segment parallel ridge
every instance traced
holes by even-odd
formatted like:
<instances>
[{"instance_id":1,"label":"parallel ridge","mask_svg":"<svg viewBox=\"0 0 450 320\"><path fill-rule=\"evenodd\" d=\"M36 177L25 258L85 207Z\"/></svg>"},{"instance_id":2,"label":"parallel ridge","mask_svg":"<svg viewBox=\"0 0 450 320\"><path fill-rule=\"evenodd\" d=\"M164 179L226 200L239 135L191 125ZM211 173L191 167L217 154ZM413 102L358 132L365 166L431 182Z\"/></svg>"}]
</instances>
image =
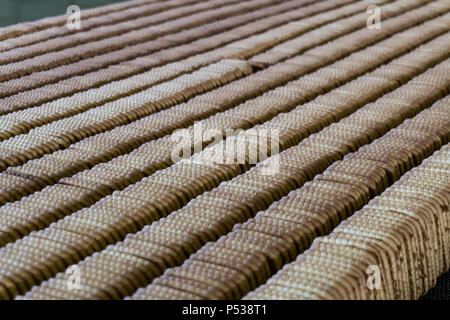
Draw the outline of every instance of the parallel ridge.
<instances>
[{"instance_id":1,"label":"parallel ridge","mask_svg":"<svg viewBox=\"0 0 450 320\"><path fill-rule=\"evenodd\" d=\"M69 99L60 100L70 109L82 107L86 108L125 96L146 88L150 85L199 68L226 58L247 57L260 52L284 40L301 34L332 19L321 19L321 12L347 2L349 0L321 2L274 16L270 16L218 34L195 42L190 45L181 46L183 50L177 47L170 49L168 55L152 54L80 76L67 79L52 85L45 85L40 88L23 92L1 100L3 104L1 113L7 113L35 106L47 101L52 101L51 106L55 107L55 99L74 93L82 91L82 95L75 95ZM281 27L276 27L285 22L298 19L313 14L314 20L300 28L299 26L292 28L295 22ZM88 97L89 103L80 104L79 96ZM108 83L105 87L94 90L88 89L101 85L106 82ZM172 61L177 61L160 67L156 66ZM245 46L238 40L245 39ZM336 11L336 19L341 17ZM113 81L124 77L122 81ZM12 117L23 113L14 113ZM290 26L291 32L286 32ZM156 78L155 82L148 82ZM342 14L348 14L345 10ZM150 72L144 72L150 68ZM65 109L59 108L60 112ZM102 94L98 94L101 90Z\"/></svg>"},{"instance_id":2,"label":"parallel ridge","mask_svg":"<svg viewBox=\"0 0 450 320\"><path fill-rule=\"evenodd\" d=\"M77 172L73 170L82 170L99 162L107 160L124 152L123 150L124 146L130 146L154 139L161 136L160 129L153 130L147 135L148 137L143 136L142 129L144 122L154 125L155 121L164 123L163 129L178 128L184 126L179 124L182 118L173 120L167 118L167 114L177 113L184 114L189 113L188 121L184 121L184 125L192 123L195 120L199 120L213 113L218 111L217 96L230 95L230 91L233 91L234 100L225 100L219 110L228 109L236 105L234 101L239 102L259 91L260 92L298 76L309 72L322 65L329 63L326 59L314 60L306 66L302 63L297 68L291 63L298 63L299 59L304 60L314 54L316 50L313 49L302 56L290 60L248 77L207 94L207 95L196 97L187 104L178 106L167 111L143 118L141 122L133 123L127 126L121 127L101 135L96 135L91 138L83 140L79 143L70 148L27 163L24 166L15 168L10 167L1 175L4 182L4 200L1 202L11 201L19 198L23 196L27 189L31 192L41 189L41 185L52 184L68 174L72 174ZM325 87L323 86L316 88L305 87L306 90L312 91L310 97L319 94L328 87L333 88L335 80L340 80L344 81L353 77L378 64L386 61L389 56L395 56L408 50L409 46L402 42L398 42L398 38L394 38L385 43L380 43L381 47L388 45L397 44L399 49L391 51L386 59L374 58L374 64L360 63L361 67L354 68L353 74L349 72L342 74L337 78L333 78L324 83ZM446 22L450 16L446 15L428 24L420 28L429 31L424 36L425 40L431 38L445 30L444 26L434 23L441 21ZM289 97L290 104L283 106L284 110L288 110L297 103L310 99L308 95L295 97ZM36 157L30 152L25 153L20 151L19 155L7 158L6 161L10 161L9 164L19 164L27 154L31 157ZM317 49L319 50L328 49L330 62L334 61L337 43L331 43ZM100 149L94 145L99 143L104 144L106 139L112 142L108 142L110 148L102 153L99 153L96 149ZM251 101L250 105L242 105L244 109L253 108L252 104L262 103L269 97L266 95L262 97ZM261 110L260 114L254 114L252 118L258 118L270 116L274 112L269 110ZM228 125L233 128L237 128L249 125L239 121L234 125L228 121ZM96 154L88 156L93 160L86 163L86 151L92 150L93 146ZM159 87L164 87L168 84L163 84L147 90L148 93L158 91ZM43 127L37 132L40 137L39 131L54 130L52 125L48 127ZM310 75L312 79L323 74L323 70ZM163 141L158 142L162 145L166 143L173 144L170 140L169 136ZM73 131L78 133L73 139L77 139L80 134L80 128L76 127ZM135 133L128 130L136 128L136 124L141 130ZM420 37L411 44L412 46L423 41ZM192 108L199 108L199 103L203 107L197 112L193 113ZM17 181L19 190L13 187L12 181ZM342 68L349 69L346 65L347 59L342 62ZM22 135L20 140L28 139L30 135ZM111 103L109 107L105 106L105 108L116 108L115 104ZM126 118L122 117L122 121L126 121L130 116L129 111ZM336 67L340 68L339 64L335 66L331 65L331 70ZM151 107L155 108L154 104L146 108L152 111ZM68 163L60 163L65 159L69 159ZM134 102L136 98L130 97L129 101ZM14 140L8 140L7 142L14 145ZM125 139L119 137L127 132ZM411 29L411 34L416 33L416 29ZM50 146L50 151L55 150L55 146ZM354 38L358 40L358 34L353 34ZM351 61L357 59L357 56L349 60ZM55 135L52 133L51 138L54 139ZM250 123L255 121L248 118ZM52 162L51 168L47 165ZM31 176L35 179L26 179ZM265 79L268 74L272 76ZM399 81L404 81L407 79L399 79ZM98 160L92 159L94 155ZM142 113L142 108L137 108ZM280 93L274 92L275 96ZM365 51L369 52L372 50L368 49ZM172 83L180 80L173 80ZM70 157L65 155L70 153ZM209 106L212 102L212 108ZM222 115L218 114L222 117L227 114ZM165 145L163 150L167 149ZM113 148L118 149L115 152ZM239 110L230 112L234 113ZM77 157L79 160L75 162ZM345 55L345 52L340 55ZM63 125L58 123L59 126Z\"/></svg>"},{"instance_id":3,"label":"parallel ridge","mask_svg":"<svg viewBox=\"0 0 450 320\"><path fill-rule=\"evenodd\" d=\"M83 30L68 30L62 16L0 29L0 299L175 299L303 298L398 299L418 298L433 286L435 279L449 268L448 219L441 217L448 209L448 182L436 173L448 174L448 146L442 149L430 174L406 180L427 164L420 163L450 140L450 31L450 3L445 0L297 0L153 1L128 2L82 12ZM385 290L372 292L362 287L367 276L362 269L369 260L381 266ZM398 213L412 214L431 201L430 194L442 206L417 221L397 218ZM337 275L337 282L321 279L310 263L329 256L331 251L337 254L323 269ZM366 8L373 3L381 8L382 29L368 30ZM192 142L182 147L194 155L177 163L172 152L181 145L174 137L185 134ZM68 288L66 270L75 264L81 269L82 289ZM425 179L427 188L402 207L403 192ZM212 154L244 154L241 163L224 164L212 162ZM214 138L196 136L197 127L215 130L223 141L210 145ZM256 142L262 132L277 132L277 140L268 141L268 150ZM348 259L341 238L362 248L352 259ZM405 189L376 197L397 180L407 182ZM376 235L377 251L366 251ZM369 230L371 221L390 221ZM366 210L372 214L360 222L357 217ZM297 269L302 267L308 276L298 277ZM230 129L242 131L231 137L226 134ZM255 158L245 153L253 147Z\"/></svg>"},{"instance_id":4,"label":"parallel ridge","mask_svg":"<svg viewBox=\"0 0 450 320\"><path fill-rule=\"evenodd\" d=\"M405 174L401 179L337 227L330 235L315 239L310 249L282 269L264 285L247 295L247 299L416 299L433 285L437 275L448 269L450 265L448 230L450 226L449 206L450 202L450 143L428 158L418 167ZM370 290L367 285L366 269L371 265L379 267L381 276L381 284L379 290Z\"/></svg>"},{"instance_id":5,"label":"parallel ridge","mask_svg":"<svg viewBox=\"0 0 450 320\"><path fill-rule=\"evenodd\" d=\"M177 19L177 23L166 22L166 28L153 26L119 36L108 39L99 40L100 43L86 44L64 50L51 53L4 66L0 75L0 79L5 82L0 86L3 97L28 89L40 87L46 84L53 83L77 75L83 74L101 69L117 63L148 55L154 52L184 44L188 44L207 36L228 30L238 25L268 15L262 10L258 10L268 5L271 0L248 0L235 6L213 9L187 16L183 20ZM214 20L224 18L224 19L217 21Z\"/></svg>"},{"instance_id":6,"label":"parallel ridge","mask_svg":"<svg viewBox=\"0 0 450 320\"><path fill-rule=\"evenodd\" d=\"M68 18L65 16L58 16L56 17L50 17L33 22L29 22L0 28L0 40L11 39L19 37L23 35L49 29L55 26L64 26ZM90 18L108 14L108 16L116 12L128 9L137 8L147 3L158 2L162 2L166 3L165 1L151 0L137 0L114 4L97 8L86 10L84 10L83 15L84 18Z\"/></svg>"},{"instance_id":7,"label":"parallel ridge","mask_svg":"<svg viewBox=\"0 0 450 320\"><path fill-rule=\"evenodd\" d=\"M133 298L168 298L172 293L167 288L179 290L177 296L185 299L198 298L234 299L263 283L276 271L308 247L313 238L327 233L349 215L399 176L449 140L450 130L448 118L450 113L448 97L373 142L346 156L344 160L333 164L322 174L316 176L313 180L273 204L265 211L260 212L253 218L241 225L234 225L233 230L213 243L206 244L180 267L167 270L162 277L155 279L150 286L137 292ZM265 163L219 187L222 191L197 198L192 207L188 205L180 215L187 220L196 221L195 226L186 226L193 234L195 229L203 229L201 233L220 234L216 224L202 217L200 209L208 202L216 202L215 198L233 197L241 200L233 209L244 214L248 209L240 209L244 203L256 206L265 207L253 194L257 191L270 193L272 199L281 197L274 192L283 188L285 195L292 186L292 179L304 179L308 167L319 167L318 172L334 160L340 159L349 150L355 150L366 141L378 135L389 122L375 123L366 127L367 123L374 118L374 111L378 108L378 103L365 107L354 114L310 137L295 147L280 154L281 166L293 166L298 175L292 172L285 177L274 182L255 178L261 175L258 171ZM155 236L164 237L165 232L156 232L157 227L164 224L154 223L150 228L133 237L129 237L120 245L106 249L103 255L135 249L146 240L152 243ZM105 260L98 255L83 262L89 270L100 269ZM161 230L169 229L178 230L170 224L180 223L176 213L165 228L161 226ZM210 274L216 274L216 265L222 267L216 278L211 278ZM224 210L216 212L221 218L230 208ZM205 265L194 272L199 261ZM246 221L245 216L241 216L239 221ZM239 273L245 269L246 277ZM182 292L190 293L183 297ZM291 158L301 162L297 164ZM385 158L390 162L384 163Z\"/></svg>"}]
</instances>

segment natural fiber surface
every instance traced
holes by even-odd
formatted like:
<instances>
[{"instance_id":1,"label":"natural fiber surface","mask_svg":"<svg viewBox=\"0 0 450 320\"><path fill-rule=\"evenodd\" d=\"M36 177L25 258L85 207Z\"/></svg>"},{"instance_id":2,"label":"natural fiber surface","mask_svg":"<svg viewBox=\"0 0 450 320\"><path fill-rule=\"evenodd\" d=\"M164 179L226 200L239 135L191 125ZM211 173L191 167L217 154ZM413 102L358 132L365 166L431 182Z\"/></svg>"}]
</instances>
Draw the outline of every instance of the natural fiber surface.
<instances>
[{"instance_id":1,"label":"natural fiber surface","mask_svg":"<svg viewBox=\"0 0 450 320\"><path fill-rule=\"evenodd\" d=\"M448 272L450 263L450 2L446 0L133 0L81 12L81 30L67 28L65 16L53 17L0 29L0 299L420 299L449 299Z\"/></svg>"}]
</instances>

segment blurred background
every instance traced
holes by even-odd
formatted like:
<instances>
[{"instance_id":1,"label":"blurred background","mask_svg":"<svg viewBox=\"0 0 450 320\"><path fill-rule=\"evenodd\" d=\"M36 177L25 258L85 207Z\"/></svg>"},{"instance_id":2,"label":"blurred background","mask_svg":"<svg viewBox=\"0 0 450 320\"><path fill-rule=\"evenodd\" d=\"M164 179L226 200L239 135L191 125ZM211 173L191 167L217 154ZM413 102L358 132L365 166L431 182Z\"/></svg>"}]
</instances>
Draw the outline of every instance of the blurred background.
<instances>
[{"instance_id":1,"label":"blurred background","mask_svg":"<svg viewBox=\"0 0 450 320\"><path fill-rule=\"evenodd\" d=\"M67 7L70 5L78 5L82 10L100 6L125 1L123 0L0 0L0 27L2 27L22 22L31 21L47 17L66 14Z\"/></svg>"}]
</instances>

